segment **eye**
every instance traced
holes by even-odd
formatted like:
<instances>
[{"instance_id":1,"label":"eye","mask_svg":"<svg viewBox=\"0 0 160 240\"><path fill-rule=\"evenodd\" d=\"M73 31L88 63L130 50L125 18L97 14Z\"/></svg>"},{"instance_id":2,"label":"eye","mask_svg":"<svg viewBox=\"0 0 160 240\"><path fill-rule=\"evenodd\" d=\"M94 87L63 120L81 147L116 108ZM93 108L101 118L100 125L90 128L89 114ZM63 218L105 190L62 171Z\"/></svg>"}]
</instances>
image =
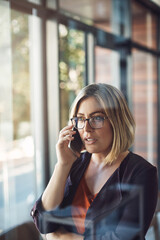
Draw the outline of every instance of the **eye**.
<instances>
[{"instance_id":1,"label":"eye","mask_svg":"<svg viewBox=\"0 0 160 240\"><path fill-rule=\"evenodd\" d=\"M84 121L84 117L77 117L77 120L80 121Z\"/></svg>"},{"instance_id":2,"label":"eye","mask_svg":"<svg viewBox=\"0 0 160 240\"><path fill-rule=\"evenodd\" d=\"M94 120L92 121L102 121L103 119L103 117L101 116L95 116L91 118Z\"/></svg>"}]
</instances>

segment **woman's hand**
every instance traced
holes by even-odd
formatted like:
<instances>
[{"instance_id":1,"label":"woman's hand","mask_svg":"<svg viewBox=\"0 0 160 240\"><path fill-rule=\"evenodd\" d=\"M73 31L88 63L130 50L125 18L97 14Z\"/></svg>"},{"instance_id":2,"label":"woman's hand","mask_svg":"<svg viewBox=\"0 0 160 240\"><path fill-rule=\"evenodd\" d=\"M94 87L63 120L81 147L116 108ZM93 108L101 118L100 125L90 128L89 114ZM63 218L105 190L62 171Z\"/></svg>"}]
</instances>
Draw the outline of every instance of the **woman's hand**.
<instances>
[{"instance_id":1,"label":"woman's hand","mask_svg":"<svg viewBox=\"0 0 160 240\"><path fill-rule=\"evenodd\" d=\"M59 230L53 233L46 234L46 240L82 240L84 239L82 235L79 235L74 233L68 232L63 229Z\"/></svg>"},{"instance_id":2,"label":"woman's hand","mask_svg":"<svg viewBox=\"0 0 160 240\"><path fill-rule=\"evenodd\" d=\"M42 200L43 208L48 211L53 209L57 207L62 201L63 200L66 181L67 178L70 170L73 163L76 159L77 158L73 153L68 147L69 141L73 140L74 138L73 136L76 132L72 130L72 126L68 126L64 128L60 131L60 132L58 141L56 145L57 159L58 161L55 166L53 173L47 186L42 196Z\"/></svg>"},{"instance_id":3,"label":"woman's hand","mask_svg":"<svg viewBox=\"0 0 160 240\"><path fill-rule=\"evenodd\" d=\"M76 159L77 158L74 154L70 149L68 146L69 142L73 140L74 138L74 134L77 132L72 130L73 126L71 125L63 128L60 132L58 141L56 145L56 150L57 154L58 162L59 163L66 165L72 165L73 163Z\"/></svg>"}]
</instances>

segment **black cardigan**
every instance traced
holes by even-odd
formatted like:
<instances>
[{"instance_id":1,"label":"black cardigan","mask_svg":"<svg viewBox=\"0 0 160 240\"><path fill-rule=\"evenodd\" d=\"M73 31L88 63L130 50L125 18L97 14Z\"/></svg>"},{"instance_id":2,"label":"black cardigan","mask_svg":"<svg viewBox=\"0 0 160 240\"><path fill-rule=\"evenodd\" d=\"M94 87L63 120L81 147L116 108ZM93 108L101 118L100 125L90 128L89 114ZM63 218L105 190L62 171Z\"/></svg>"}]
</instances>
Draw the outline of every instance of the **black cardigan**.
<instances>
[{"instance_id":1,"label":"black cardigan","mask_svg":"<svg viewBox=\"0 0 160 240\"><path fill-rule=\"evenodd\" d=\"M140 156L130 152L120 165L104 185L95 198L87 212L86 219L94 222L101 216L104 215L105 217L102 222L98 220L98 222L95 227L95 232L96 240L133 240L144 239L146 233L150 225L156 206L157 202L158 188L157 169L152 165ZM62 202L59 207L49 212L54 215L61 218L71 216L71 207L73 199L79 183L90 161L91 154L87 152L80 155L82 156L74 162L66 183L64 197ZM49 223L44 224L43 219L43 215L44 211L41 204L41 198L39 198L32 210L31 214L37 227L41 233L47 233L56 231L60 225L56 223ZM142 206L140 206L138 196L129 201L126 200L134 194L137 189L141 189L143 199ZM86 226L86 230L84 234L86 240L92 239L91 233L88 226ZM75 226L71 227L62 225L69 231L76 232ZM143 214L142 224L140 227L140 214ZM142 238L139 238L141 233Z\"/></svg>"}]
</instances>

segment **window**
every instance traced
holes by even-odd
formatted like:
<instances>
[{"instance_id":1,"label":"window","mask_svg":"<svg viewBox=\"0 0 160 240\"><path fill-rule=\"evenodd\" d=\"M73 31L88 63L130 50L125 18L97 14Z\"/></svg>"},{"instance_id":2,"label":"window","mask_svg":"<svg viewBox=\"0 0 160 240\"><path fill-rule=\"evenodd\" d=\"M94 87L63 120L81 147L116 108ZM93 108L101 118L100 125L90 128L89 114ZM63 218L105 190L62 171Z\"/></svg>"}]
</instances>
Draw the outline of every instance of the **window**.
<instances>
[{"instance_id":1,"label":"window","mask_svg":"<svg viewBox=\"0 0 160 240\"><path fill-rule=\"evenodd\" d=\"M60 114L61 128L67 125L68 123L68 117L69 119L68 113L71 105L75 97L80 90L84 85L85 81L85 38L84 33L80 31L73 29L68 28L64 25L60 25L59 27L60 41L60 60L59 64L60 76L60 98L61 110Z\"/></svg>"},{"instance_id":2,"label":"window","mask_svg":"<svg viewBox=\"0 0 160 240\"><path fill-rule=\"evenodd\" d=\"M44 184L42 166L43 145L41 140L42 138L42 111L40 108L42 99L41 90L41 78L42 72L40 71L41 67L40 40L40 29L41 21L36 17L32 16L10 9L6 2L0 5L1 19L2 24L1 33L0 47L3 51L1 51L0 58L1 63L0 70L1 77L0 82L1 95L0 104L0 143L1 147L0 156L0 213L1 217L0 222L0 232L24 221L30 219L29 213L33 203L42 190ZM37 91L37 84L39 87Z\"/></svg>"},{"instance_id":3,"label":"window","mask_svg":"<svg viewBox=\"0 0 160 240\"><path fill-rule=\"evenodd\" d=\"M81 1L77 0L60 0L59 3L60 9L63 13L81 21L89 25L94 26L105 31L126 36L128 33L129 22L128 19L128 0L122 0L124 1L116 0L85 0Z\"/></svg>"},{"instance_id":4,"label":"window","mask_svg":"<svg viewBox=\"0 0 160 240\"><path fill-rule=\"evenodd\" d=\"M120 77L119 58L119 53L115 51L109 49L105 49L101 47L97 46L95 48L95 73L96 71L95 78L96 82L102 82L110 84L120 88Z\"/></svg>"},{"instance_id":5,"label":"window","mask_svg":"<svg viewBox=\"0 0 160 240\"><path fill-rule=\"evenodd\" d=\"M68 124L68 112L75 97L82 87L89 83L100 82L111 84L121 89L128 101L135 118L137 127L134 147L134 151L141 155L153 164L157 165L159 148L157 143L159 127L158 110L159 103L158 94L158 68L157 64L159 31L158 26L158 14L148 7L153 5L150 0L143 1L119 0L25 0L0 0L0 7L0 92L0 215L0 232L31 218L29 214L32 205L42 192L53 170L56 160L55 145L57 141L59 130ZM159 3L157 0L151 1Z\"/></svg>"},{"instance_id":6,"label":"window","mask_svg":"<svg viewBox=\"0 0 160 240\"><path fill-rule=\"evenodd\" d=\"M133 78L132 87L133 100L133 111L136 123L136 136L135 140L134 151L141 155L154 165L157 165L157 110L158 112L157 105L157 70L156 72L157 67L157 63L156 58L151 55L134 49L133 54Z\"/></svg>"},{"instance_id":7,"label":"window","mask_svg":"<svg viewBox=\"0 0 160 240\"><path fill-rule=\"evenodd\" d=\"M53 9L57 8L56 7L56 0L47 0L47 7Z\"/></svg>"},{"instance_id":8,"label":"window","mask_svg":"<svg viewBox=\"0 0 160 240\"><path fill-rule=\"evenodd\" d=\"M43 0L26 0L29 2L37 4L41 4Z\"/></svg>"},{"instance_id":9,"label":"window","mask_svg":"<svg viewBox=\"0 0 160 240\"><path fill-rule=\"evenodd\" d=\"M157 17L156 15L152 13L152 11L146 8L134 1L133 0L132 7L132 37L134 41L138 42L138 43L150 48L157 49Z\"/></svg>"}]
</instances>

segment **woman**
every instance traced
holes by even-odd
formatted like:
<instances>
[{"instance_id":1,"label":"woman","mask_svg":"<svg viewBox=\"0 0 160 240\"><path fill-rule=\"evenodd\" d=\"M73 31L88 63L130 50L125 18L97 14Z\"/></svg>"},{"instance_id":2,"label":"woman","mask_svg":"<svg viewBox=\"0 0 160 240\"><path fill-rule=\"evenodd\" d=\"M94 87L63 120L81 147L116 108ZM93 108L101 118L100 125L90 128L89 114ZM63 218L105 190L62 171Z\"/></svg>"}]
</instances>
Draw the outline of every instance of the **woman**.
<instances>
[{"instance_id":1,"label":"woman","mask_svg":"<svg viewBox=\"0 0 160 240\"><path fill-rule=\"evenodd\" d=\"M44 192L35 205L31 213L37 227L42 234L46 234L46 239L85 240L93 239L114 240L133 240L144 239L152 219L156 207L158 190L157 183L157 169L140 156L129 151L134 139L135 125L132 115L121 92L114 87L106 84L92 84L85 87L78 95L73 104L71 112L71 125L64 127L60 132L58 141L56 146L57 158L57 162L52 176ZM55 222L43 223L43 213L47 211L59 220L72 219L72 225ZM75 152L68 146L74 139L77 129L83 144L81 153ZM139 192L142 198L137 197Z\"/></svg>"}]
</instances>

